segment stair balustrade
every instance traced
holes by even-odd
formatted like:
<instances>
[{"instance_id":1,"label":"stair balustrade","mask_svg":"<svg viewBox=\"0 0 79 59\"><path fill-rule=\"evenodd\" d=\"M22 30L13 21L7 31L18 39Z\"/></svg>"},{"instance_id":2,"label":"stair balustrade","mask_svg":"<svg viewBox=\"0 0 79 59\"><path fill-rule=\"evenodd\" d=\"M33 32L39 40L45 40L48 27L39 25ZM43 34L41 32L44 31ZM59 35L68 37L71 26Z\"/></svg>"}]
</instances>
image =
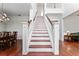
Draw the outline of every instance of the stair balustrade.
<instances>
[{"instance_id":1,"label":"stair balustrade","mask_svg":"<svg viewBox=\"0 0 79 59\"><path fill-rule=\"evenodd\" d=\"M45 17L44 21L45 21L46 26L48 30L48 32L50 39L52 48L52 52L54 52L53 45L54 45L53 41L54 43L53 33L53 29L52 24L50 20L48 20L48 18L45 14L44 18Z\"/></svg>"},{"instance_id":2,"label":"stair balustrade","mask_svg":"<svg viewBox=\"0 0 79 59\"><path fill-rule=\"evenodd\" d=\"M48 16L46 14L45 18L45 22L47 25L48 30L51 42L52 42L52 53L53 51L55 55L59 55L59 23L58 19L54 20L50 20Z\"/></svg>"},{"instance_id":3,"label":"stair balustrade","mask_svg":"<svg viewBox=\"0 0 79 59\"><path fill-rule=\"evenodd\" d=\"M23 33L22 38L23 39L22 42L22 54L25 55L29 52L29 44L32 34L33 27L37 13L37 11L34 18L34 19L30 21L24 22L22 22L23 30L22 29Z\"/></svg>"}]
</instances>

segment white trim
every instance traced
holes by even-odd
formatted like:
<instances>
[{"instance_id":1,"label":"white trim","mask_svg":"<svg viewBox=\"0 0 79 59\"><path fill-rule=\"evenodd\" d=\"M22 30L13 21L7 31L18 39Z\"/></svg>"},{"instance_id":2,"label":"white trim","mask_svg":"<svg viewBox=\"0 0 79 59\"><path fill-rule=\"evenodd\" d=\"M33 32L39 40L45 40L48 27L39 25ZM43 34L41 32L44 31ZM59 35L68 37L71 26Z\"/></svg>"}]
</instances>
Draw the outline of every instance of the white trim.
<instances>
[{"instance_id":1,"label":"white trim","mask_svg":"<svg viewBox=\"0 0 79 59\"><path fill-rule=\"evenodd\" d=\"M28 52L28 33L27 35L28 31L28 24L24 23L23 24L23 32L22 36L23 34L22 39L23 39L22 44L23 42L22 47L22 52L23 54L27 52Z\"/></svg>"},{"instance_id":2,"label":"white trim","mask_svg":"<svg viewBox=\"0 0 79 59\"><path fill-rule=\"evenodd\" d=\"M55 22L53 23L54 27L53 25L54 29L54 34L53 32L54 38L54 54L59 54L59 22Z\"/></svg>"}]
</instances>

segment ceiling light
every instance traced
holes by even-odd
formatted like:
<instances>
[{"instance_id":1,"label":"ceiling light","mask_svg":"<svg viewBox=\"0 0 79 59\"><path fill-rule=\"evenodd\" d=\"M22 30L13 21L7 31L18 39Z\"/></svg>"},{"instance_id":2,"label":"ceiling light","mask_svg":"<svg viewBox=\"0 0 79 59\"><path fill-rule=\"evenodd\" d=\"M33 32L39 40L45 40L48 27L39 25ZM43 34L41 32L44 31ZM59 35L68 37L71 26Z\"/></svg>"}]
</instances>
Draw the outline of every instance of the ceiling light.
<instances>
[{"instance_id":1,"label":"ceiling light","mask_svg":"<svg viewBox=\"0 0 79 59\"><path fill-rule=\"evenodd\" d=\"M3 19L6 17L2 16Z\"/></svg>"},{"instance_id":2,"label":"ceiling light","mask_svg":"<svg viewBox=\"0 0 79 59\"><path fill-rule=\"evenodd\" d=\"M3 16L7 17L7 14L5 13L3 13Z\"/></svg>"},{"instance_id":3,"label":"ceiling light","mask_svg":"<svg viewBox=\"0 0 79 59\"><path fill-rule=\"evenodd\" d=\"M10 20L7 15L8 14L4 13L3 8L3 2L2 5L1 17L0 21L4 22L5 21L9 21Z\"/></svg>"}]
</instances>

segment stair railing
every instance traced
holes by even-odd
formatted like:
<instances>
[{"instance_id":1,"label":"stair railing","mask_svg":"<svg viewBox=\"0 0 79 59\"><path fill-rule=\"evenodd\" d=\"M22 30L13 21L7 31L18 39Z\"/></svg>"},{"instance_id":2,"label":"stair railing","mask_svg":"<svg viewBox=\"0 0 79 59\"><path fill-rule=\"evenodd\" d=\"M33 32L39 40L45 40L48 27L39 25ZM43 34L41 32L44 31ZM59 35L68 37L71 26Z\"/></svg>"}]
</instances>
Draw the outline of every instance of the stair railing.
<instances>
[{"instance_id":1,"label":"stair railing","mask_svg":"<svg viewBox=\"0 0 79 59\"><path fill-rule=\"evenodd\" d=\"M36 21L35 18L36 20L37 11L35 15L35 16L29 25L29 31L28 35L29 33L28 40L28 48L29 50L29 45L32 35L32 33L35 21Z\"/></svg>"},{"instance_id":2,"label":"stair railing","mask_svg":"<svg viewBox=\"0 0 79 59\"><path fill-rule=\"evenodd\" d=\"M48 30L50 39L52 43L52 51L53 49L52 53L53 51L55 55L59 55L59 19L54 19L50 21L49 17L46 15L45 17L45 21L47 25Z\"/></svg>"},{"instance_id":3,"label":"stair railing","mask_svg":"<svg viewBox=\"0 0 79 59\"><path fill-rule=\"evenodd\" d=\"M52 23L48 17L47 15L43 16L45 17L44 21L45 21L46 26L48 30L48 32L50 39L52 47L52 52L54 52L53 47L54 43L52 42L54 42L53 33L53 27Z\"/></svg>"},{"instance_id":4,"label":"stair railing","mask_svg":"<svg viewBox=\"0 0 79 59\"><path fill-rule=\"evenodd\" d=\"M22 22L23 26L23 31L22 29L23 33L22 40L23 38L22 43L22 54L25 55L29 52L29 46L30 40L32 36L33 25L34 25L37 13L37 11L34 18L34 19L26 22Z\"/></svg>"}]
</instances>

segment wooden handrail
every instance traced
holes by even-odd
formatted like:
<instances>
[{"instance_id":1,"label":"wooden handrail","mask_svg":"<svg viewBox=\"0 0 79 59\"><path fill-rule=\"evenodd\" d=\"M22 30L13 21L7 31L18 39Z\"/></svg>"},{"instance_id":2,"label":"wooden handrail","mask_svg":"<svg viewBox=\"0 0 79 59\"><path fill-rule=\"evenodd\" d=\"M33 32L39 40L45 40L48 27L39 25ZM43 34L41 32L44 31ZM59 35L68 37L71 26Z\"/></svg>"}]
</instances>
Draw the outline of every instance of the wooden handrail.
<instances>
[{"instance_id":1,"label":"wooden handrail","mask_svg":"<svg viewBox=\"0 0 79 59\"><path fill-rule=\"evenodd\" d=\"M52 23L49 17L46 15L47 18L51 25L52 25Z\"/></svg>"},{"instance_id":2,"label":"wooden handrail","mask_svg":"<svg viewBox=\"0 0 79 59\"><path fill-rule=\"evenodd\" d=\"M32 21L31 19L29 22L28 20L28 27L29 27Z\"/></svg>"},{"instance_id":3,"label":"wooden handrail","mask_svg":"<svg viewBox=\"0 0 79 59\"><path fill-rule=\"evenodd\" d=\"M31 19L29 22L28 20L28 27L29 27L32 21ZM37 11L33 20L34 22L37 14Z\"/></svg>"}]
</instances>

